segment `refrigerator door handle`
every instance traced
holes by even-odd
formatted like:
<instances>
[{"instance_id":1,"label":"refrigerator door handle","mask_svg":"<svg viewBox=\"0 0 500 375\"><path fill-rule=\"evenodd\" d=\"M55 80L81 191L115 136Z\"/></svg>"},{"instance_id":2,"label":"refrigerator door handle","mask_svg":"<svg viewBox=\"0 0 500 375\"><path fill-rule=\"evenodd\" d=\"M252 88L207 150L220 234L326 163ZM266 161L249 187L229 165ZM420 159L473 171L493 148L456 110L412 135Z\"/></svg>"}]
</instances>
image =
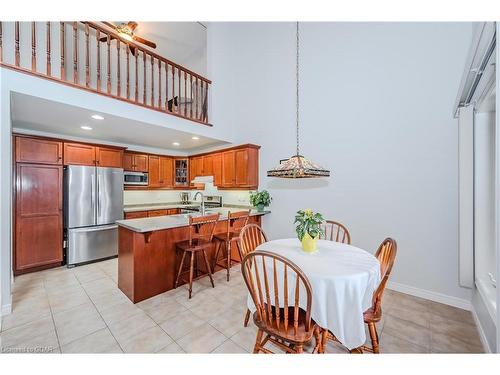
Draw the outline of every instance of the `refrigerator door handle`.
<instances>
[{"instance_id":1,"label":"refrigerator door handle","mask_svg":"<svg viewBox=\"0 0 500 375\"><path fill-rule=\"evenodd\" d=\"M96 217L95 219L96 214L95 213L96 211L95 206L96 202L95 189L95 175L92 175L91 182L91 204L92 210L94 214L94 225L96 222Z\"/></svg>"},{"instance_id":2,"label":"refrigerator door handle","mask_svg":"<svg viewBox=\"0 0 500 375\"><path fill-rule=\"evenodd\" d=\"M100 190L101 186L101 174L98 170L97 175L97 217L97 222L99 222L99 219L101 215L101 199L102 199Z\"/></svg>"}]
</instances>

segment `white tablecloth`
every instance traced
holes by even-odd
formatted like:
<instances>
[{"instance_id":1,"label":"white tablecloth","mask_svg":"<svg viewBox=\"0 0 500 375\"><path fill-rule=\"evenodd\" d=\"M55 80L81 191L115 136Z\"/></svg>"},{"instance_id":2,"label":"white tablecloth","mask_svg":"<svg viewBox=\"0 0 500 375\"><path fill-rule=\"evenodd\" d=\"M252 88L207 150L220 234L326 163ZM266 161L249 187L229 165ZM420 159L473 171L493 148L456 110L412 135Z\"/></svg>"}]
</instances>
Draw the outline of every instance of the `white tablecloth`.
<instances>
[{"instance_id":1,"label":"white tablecloth","mask_svg":"<svg viewBox=\"0 0 500 375\"><path fill-rule=\"evenodd\" d=\"M256 250L265 250L279 254L287 258L300 267L310 281L313 290L312 317L318 325L331 331L349 350L364 345L366 338L363 317L363 313L371 306L373 294L380 281L380 266L378 261L374 256L359 248L350 245L324 240L318 240L318 251L312 254L304 252L298 239L294 238L270 241L259 246ZM249 295L248 306L254 312L255 307ZM305 302L301 297L300 305L305 308ZM290 279L288 286L295 281Z\"/></svg>"}]
</instances>

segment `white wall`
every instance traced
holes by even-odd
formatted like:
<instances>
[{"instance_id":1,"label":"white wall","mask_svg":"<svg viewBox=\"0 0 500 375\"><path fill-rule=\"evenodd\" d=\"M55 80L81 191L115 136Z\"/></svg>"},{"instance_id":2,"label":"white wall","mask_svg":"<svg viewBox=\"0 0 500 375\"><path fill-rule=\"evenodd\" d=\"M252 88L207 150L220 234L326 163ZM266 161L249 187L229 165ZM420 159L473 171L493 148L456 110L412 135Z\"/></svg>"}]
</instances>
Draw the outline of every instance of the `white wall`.
<instances>
[{"instance_id":1,"label":"white wall","mask_svg":"<svg viewBox=\"0 0 500 375\"><path fill-rule=\"evenodd\" d=\"M126 190L124 193L124 205L147 204L154 203L179 202L181 190ZM215 193L212 191L205 193L212 195L221 195L223 200L223 204L245 205L249 205L249 191L243 190L223 190ZM194 197L195 191L189 191L191 199Z\"/></svg>"},{"instance_id":2,"label":"white wall","mask_svg":"<svg viewBox=\"0 0 500 375\"><path fill-rule=\"evenodd\" d=\"M457 124L451 114L472 32L471 23L301 23L301 150L304 155L329 168L333 174L329 179L288 181L266 178L266 170L294 152L295 25L291 23L217 23L209 25L208 46L208 67L214 82L212 112L216 126L234 130L236 142L252 142L262 145L260 156L261 187L268 189L273 197L272 214L263 220L271 238L294 236L293 215L296 210L306 207L322 212L324 216L344 222L351 231L354 245L373 251L386 236L396 238L399 250L391 281L468 303L471 291L458 286L458 203ZM223 106L229 102L231 113Z\"/></svg>"}]
</instances>

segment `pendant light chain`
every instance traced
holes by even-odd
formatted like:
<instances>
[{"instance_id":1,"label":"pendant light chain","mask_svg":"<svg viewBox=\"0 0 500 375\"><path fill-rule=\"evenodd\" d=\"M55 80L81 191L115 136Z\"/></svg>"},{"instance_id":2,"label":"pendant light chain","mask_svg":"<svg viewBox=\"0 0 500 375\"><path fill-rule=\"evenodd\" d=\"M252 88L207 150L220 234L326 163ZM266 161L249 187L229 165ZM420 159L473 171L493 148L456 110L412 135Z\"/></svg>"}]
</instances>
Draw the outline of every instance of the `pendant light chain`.
<instances>
[{"instance_id":1,"label":"pendant light chain","mask_svg":"<svg viewBox=\"0 0 500 375\"><path fill-rule=\"evenodd\" d=\"M296 25L296 154L299 155L299 23L297 20Z\"/></svg>"}]
</instances>

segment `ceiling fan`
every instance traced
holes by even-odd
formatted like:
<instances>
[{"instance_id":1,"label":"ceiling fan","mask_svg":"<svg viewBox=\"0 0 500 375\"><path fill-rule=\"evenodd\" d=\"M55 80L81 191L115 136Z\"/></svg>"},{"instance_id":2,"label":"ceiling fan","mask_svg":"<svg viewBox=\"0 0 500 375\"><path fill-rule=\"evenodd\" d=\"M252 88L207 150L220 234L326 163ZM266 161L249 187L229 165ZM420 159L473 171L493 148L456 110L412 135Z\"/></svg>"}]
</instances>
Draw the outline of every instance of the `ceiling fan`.
<instances>
[{"instance_id":1,"label":"ceiling fan","mask_svg":"<svg viewBox=\"0 0 500 375\"><path fill-rule=\"evenodd\" d=\"M120 36L129 41L134 41L145 45L151 48L156 48L156 44L153 42L143 38L134 34L134 31L138 25L138 23L133 21L125 22L119 23L121 24L116 25L110 22L102 21L102 23L111 28L115 30ZM135 56L136 48L130 45L129 44L129 48L132 54ZM101 43L107 41L107 36L100 38ZM111 40L116 38L111 35Z\"/></svg>"}]
</instances>

